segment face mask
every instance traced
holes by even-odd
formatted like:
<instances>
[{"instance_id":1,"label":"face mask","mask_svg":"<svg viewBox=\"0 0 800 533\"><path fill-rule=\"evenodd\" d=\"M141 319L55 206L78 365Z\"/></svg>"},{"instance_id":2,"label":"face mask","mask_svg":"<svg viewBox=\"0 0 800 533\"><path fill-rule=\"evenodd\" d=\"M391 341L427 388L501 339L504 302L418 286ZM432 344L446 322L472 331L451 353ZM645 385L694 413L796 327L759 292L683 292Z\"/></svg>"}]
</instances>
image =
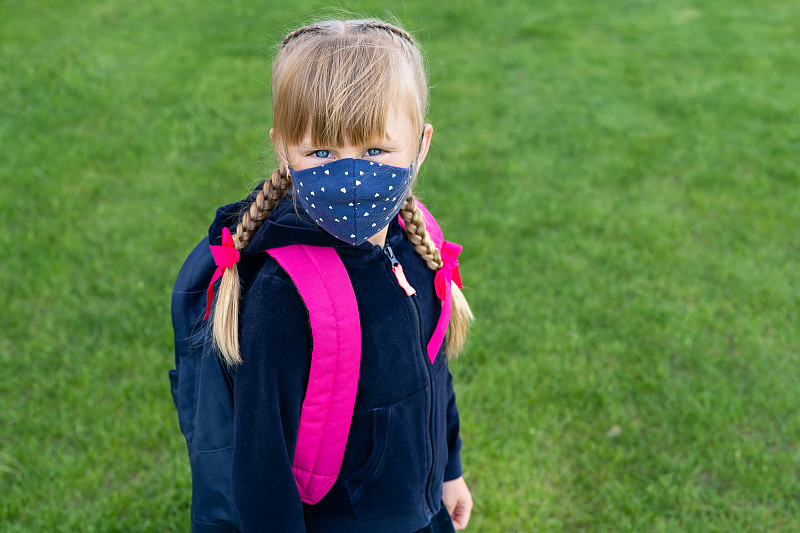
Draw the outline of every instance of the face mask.
<instances>
[{"instance_id":1,"label":"face mask","mask_svg":"<svg viewBox=\"0 0 800 533\"><path fill-rule=\"evenodd\" d=\"M297 197L301 204L318 225L335 237L352 245L358 245L379 232L397 215L408 194L413 176L413 164L406 169L359 159L347 158L308 169L296 171L289 168Z\"/></svg>"}]
</instances>

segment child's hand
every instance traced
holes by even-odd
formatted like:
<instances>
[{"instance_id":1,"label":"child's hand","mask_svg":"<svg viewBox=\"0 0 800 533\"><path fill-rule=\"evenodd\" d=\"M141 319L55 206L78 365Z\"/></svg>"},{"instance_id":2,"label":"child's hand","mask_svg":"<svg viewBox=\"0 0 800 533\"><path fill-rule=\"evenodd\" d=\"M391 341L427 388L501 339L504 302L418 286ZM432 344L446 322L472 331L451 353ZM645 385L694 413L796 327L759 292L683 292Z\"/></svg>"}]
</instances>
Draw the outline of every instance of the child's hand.
<instances>
[{"instance_id":1,"label":"child's hand","mask_svg":"<svg viewBox=\"0 0 800 533\"><path fill-rule=\"evenodd\" d=\"M460 530L465 529L468 523L473 505L471 494L463 477L463 476L451 481L444 482L442 499L449 513L455 529Z\"/></svg>"}]
</instances>

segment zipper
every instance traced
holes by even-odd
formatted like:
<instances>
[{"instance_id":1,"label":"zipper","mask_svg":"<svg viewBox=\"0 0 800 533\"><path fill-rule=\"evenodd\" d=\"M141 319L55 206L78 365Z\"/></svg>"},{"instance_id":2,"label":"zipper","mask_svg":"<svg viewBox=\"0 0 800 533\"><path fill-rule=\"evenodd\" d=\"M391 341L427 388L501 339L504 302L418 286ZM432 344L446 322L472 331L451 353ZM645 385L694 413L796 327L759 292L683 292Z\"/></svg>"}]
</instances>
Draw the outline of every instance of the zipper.
<instances>
[{"instance_id":1,"label":"zipper","mask_svg":"<svg viewBox=\"0 0 800 533\"><path fill-rule=\"evenodd\" d=\"M421 314L416 299L412 297L417 292L406 279L401 265L395 256L391 247L387 243L383 249L384 253L390 261L393 273L398 283L408 296L413 308L412 316L413 316L418 346L423 360L424 372L427 379L428 401L428 453L429 469L426 480L423 502L426 514L429 519L435 516L429 503L431 478L434 466L433 461L433 450L434 446L433 440L432 420L433 398L432 381L430 368L432 367L427 357L426 350L422 342Z\"/></svg>"},{"instance_id":2,"label":"zipper","mask_svg":"<svg viewBox=\"0 0 800 533\"><path fill-rule=\"evenodd\" d=\"M416 290L410 285L405 276L402 265L399 262L394 255L392 248L387 243L383 250L391 262L392 270L399 285L405 292L408 297L416 294Z\"/></svg>"},{"instance_id":3,"label":"zipper","mask_svg":"<svg viewBox=\"0 0 800 533\"><path fill-rule=\"evenodd\" d=\"M431 478L434 469L433 458L433 447L434 449L432 422L433 394L431 372L432 366L429 361L425 350L421 349L422 360L427 380L428 388L428 451L429 469L426 481L424 502L426 512L431 519L434 515L429 502L430 498ZM415 298L410 298L414 309L414 315L417 328L418 346L422 347L422 343L421 324L419 308Z\"/></svg>"}]
</instances>

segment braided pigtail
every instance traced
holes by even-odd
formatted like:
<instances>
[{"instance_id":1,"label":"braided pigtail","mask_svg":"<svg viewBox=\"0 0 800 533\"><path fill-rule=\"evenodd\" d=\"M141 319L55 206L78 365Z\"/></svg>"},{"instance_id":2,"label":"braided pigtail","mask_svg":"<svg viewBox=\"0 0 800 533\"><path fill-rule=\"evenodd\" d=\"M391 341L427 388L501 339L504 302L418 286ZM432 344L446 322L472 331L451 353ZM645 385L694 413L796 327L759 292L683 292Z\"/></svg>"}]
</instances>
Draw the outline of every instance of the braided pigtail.
<instances>
[{"instance_id":1,"label":"braided pigtail","mask_svg":"<svg viewBox=\"0 0 800 533\"><path fill-rule=\"evenodd\" d=\"M425 228L425 224L423 214L417 207L416 199L411 193L406 199L400 211L400 213L405 223L405 229L408 240L413 244L416 251L423 259L431 270L439 270L443 265L440 252L435 246Z\"/></svg>"},{"instance_id":2,"label":"braided pigtail","mask_svg":"<svg viewBox=\"0 0 800 533\"><path fill-rule=\"evenodd\" d=\"M223 273L217 293L214 311L212 334L215 345L221 357L229 366L236 366L242 362L239 347L239 320L240 286L239 276L236 263L230 268L226 268ZM241 251L248 247L255 232L268 217L280 199L284 197L291 184L286 168L282 165L272 173L271 179L265 181L262 188L249 208L243 215L234 235L234 244L236 249Z\"/></svg>"},{"instance_id":3,"label":"braided pigtail","mask_svg":"<svg viewBox=\"0 0 800 533\"><path fill-rule=\"evenodd\" d=\"M443 265L440 252L435 246L425 228L423 213L418 209L416 199L413 194L409 194L399 213L404 220L406 236L412 244L417 252L431 270L439 270ZM449 323L446 350L449 359L457 357L465 346L470 325L474 320L474 316L464 295L453 281L451 285L452 303L452 310Z\"/></svg>"}]
</instances>

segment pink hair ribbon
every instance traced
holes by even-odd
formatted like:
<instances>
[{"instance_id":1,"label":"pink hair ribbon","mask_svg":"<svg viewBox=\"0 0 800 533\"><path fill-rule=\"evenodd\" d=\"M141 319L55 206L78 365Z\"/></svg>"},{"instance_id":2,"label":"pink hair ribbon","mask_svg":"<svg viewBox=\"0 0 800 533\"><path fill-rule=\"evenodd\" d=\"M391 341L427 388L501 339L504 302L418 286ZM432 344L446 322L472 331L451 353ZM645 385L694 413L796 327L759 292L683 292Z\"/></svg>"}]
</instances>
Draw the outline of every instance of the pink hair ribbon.
<instances>
[{"instance_id":1,"label":"pink hair ribbon","mask_svg":"<svg viewBox=\"0 0 800 533\"><path fill-rule=\"evenodd\" d=\"M228 228L224 227L222 231L222 246L211 245L209 246L216 265L217 267L209 284L207 292L207 305L204 320L208 318L213 300L214 296L214 283L222 276L224 269L233 267L240 259L240 252L235 247L233 238Z\"/></svg>"},{"instance_id":2,"label":"pink hair ribbon","mask_svg":"<svg viewBox=\"0 0 800 533\"><path fill-rule=\"evenodd\" d=\"M459 263L457 258L463 247L455 242L443 241L440 251L443 265L436 273L434 279L434 285L437 297L442 301L442 310L434 332L427 346L427 352L431 363L433 363L445 336L452 310L452 298L451 283L455 282L458 288L463 288L458 267Z\"/></svg>"}]
</instances>

